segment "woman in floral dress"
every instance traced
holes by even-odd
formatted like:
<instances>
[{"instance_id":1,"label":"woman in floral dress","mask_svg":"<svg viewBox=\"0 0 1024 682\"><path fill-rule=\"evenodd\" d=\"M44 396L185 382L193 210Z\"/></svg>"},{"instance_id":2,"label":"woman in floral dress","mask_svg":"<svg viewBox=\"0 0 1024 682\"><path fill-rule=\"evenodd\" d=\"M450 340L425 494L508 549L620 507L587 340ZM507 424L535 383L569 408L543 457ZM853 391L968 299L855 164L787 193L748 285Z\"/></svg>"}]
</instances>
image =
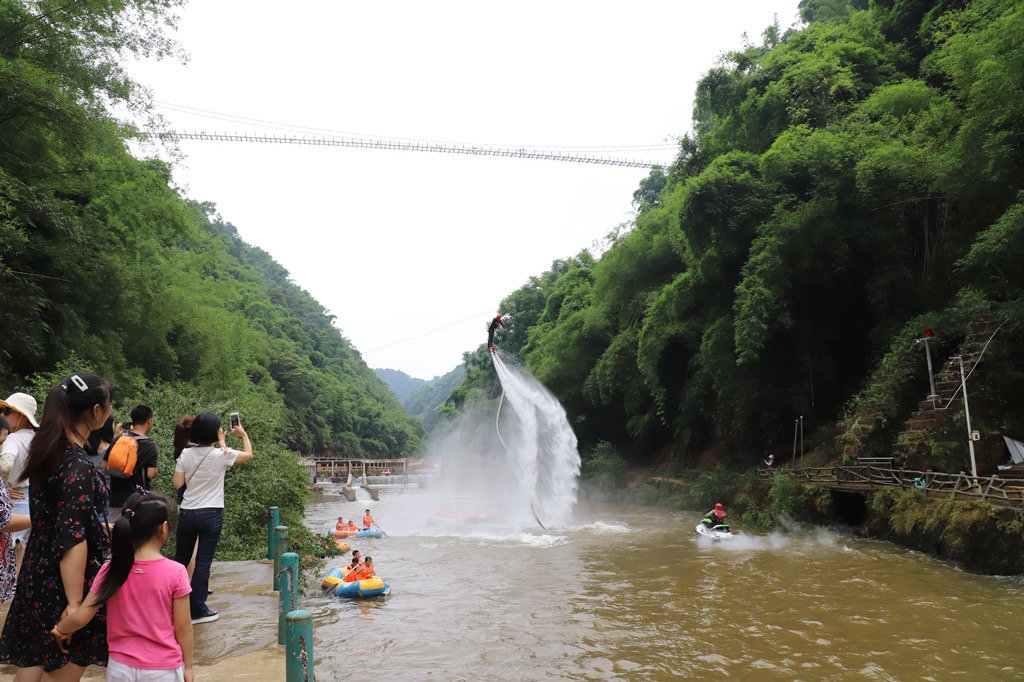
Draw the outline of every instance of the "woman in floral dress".
<instances>
[{"instance_id":1,"label":"woman in floral dress","mask_svg":"<svg viewBox=\"0 0 1024 682\"><path fill-rule=\"evenodd\" d=\"M79 681L86 667L95 663L106 664L105 611L101 611L87 627L75 633L65 654L49 632L61 618L79 608L106 555L109 540L106 527L96 510L104 508L109 498L102 477L82 447L91 432L103 424L110 412L110 386L102 377L80 372L70 376L48 394L39 428L32 442L24 473L29 480L32 529L16 590L0 640L0 660L19 667L15 682L38 682L46 671L55 679Z\"/></svg>"}]
</instances>

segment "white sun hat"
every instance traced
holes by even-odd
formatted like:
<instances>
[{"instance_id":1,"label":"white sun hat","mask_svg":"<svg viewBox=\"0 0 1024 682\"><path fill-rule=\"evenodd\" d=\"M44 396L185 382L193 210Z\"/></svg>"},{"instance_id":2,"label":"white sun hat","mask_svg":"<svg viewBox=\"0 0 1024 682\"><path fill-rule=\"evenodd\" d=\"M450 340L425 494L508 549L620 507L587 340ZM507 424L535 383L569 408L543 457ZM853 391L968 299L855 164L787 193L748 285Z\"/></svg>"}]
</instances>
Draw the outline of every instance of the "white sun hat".
<instances>
[{"instance_id":1,"label":"white sun hat","mask_svg":"<svg viewBox=\"0 0 1024 682\"><path fill-rule=\"evenodd\" d=\"M37 409L37 401L33 396L23 393L18 392L11 395L6 400L0 401L0 407L8 407L18 412L27 418L34 428L38 428L39 425L35 418L35 414Z\"/></svg>"}]
</instances>

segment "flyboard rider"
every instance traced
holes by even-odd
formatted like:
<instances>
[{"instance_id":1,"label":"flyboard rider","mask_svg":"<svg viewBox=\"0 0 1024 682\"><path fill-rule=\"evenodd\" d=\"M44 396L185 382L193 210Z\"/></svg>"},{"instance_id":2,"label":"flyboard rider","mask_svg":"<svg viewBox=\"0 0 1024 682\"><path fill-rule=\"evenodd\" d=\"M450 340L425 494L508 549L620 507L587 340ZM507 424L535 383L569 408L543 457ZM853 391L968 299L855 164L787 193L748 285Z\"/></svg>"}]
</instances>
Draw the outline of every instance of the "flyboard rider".
<instances>
[{"instance_id":1,"label":"flyboard rider","mask_svg":"<svg viewBox=\"0 0 1024 682\"><path fill-rule=\"evenodd\" d=\"M500 326L508 334L508 330L503 321L503 317L501 313L499 313L490 321L488 328L488 335L487 350L493 352L498 348L494 343L494 335L497 327Z\"/></svg>"}]
</instances>

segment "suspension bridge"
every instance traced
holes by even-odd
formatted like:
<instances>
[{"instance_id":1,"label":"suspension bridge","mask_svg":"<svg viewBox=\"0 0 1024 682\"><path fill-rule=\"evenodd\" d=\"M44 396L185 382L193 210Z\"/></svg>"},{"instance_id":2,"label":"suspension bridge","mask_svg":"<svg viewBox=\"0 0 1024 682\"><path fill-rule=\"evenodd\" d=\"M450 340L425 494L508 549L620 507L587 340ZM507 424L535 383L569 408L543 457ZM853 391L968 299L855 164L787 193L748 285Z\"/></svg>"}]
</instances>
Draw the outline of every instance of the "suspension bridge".
<instances>
[{"instance_id":1,"label":"suspension bridge","mask_svg":"<svg viewBox=\"0 0 1024 682\"><path fill-rule=\"evenodd\" d=\"M516 148L484 145L473 145L405 140L287 134L230 133L222 132L174 131L143 133L147 137L167 142L188 141L204 141L267 144L284 144L308 146L339 147L440 153L447 154L516 158L572 163L637 168L650 168L670 165L664 162L659 163L626 158L619 158L583 153L545 150L525 147Z\"/></svg>"}]
</instances>

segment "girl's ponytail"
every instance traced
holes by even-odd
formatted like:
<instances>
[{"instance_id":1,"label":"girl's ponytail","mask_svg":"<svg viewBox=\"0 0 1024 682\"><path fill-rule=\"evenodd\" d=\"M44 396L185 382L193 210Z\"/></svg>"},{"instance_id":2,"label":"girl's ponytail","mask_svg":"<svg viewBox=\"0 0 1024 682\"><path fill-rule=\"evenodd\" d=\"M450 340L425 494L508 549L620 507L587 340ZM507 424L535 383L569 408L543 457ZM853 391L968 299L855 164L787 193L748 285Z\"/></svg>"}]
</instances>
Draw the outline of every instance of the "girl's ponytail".
<instances>
[{"instance_id":1,"label":"girl's ponytail","mask_svg":"<svg viewBox=\"0 0 1024 682\"><path fill-rule=\"evenodd\" d=\"M114 523L111 541L111 556L106 575L96 595L98 604L103 604L123 585L132 571L136 550L156 534L169 517L167 497L158 492L142 491L131 495L124 503L121 517Z\"/></svg>"}]
</instances>

